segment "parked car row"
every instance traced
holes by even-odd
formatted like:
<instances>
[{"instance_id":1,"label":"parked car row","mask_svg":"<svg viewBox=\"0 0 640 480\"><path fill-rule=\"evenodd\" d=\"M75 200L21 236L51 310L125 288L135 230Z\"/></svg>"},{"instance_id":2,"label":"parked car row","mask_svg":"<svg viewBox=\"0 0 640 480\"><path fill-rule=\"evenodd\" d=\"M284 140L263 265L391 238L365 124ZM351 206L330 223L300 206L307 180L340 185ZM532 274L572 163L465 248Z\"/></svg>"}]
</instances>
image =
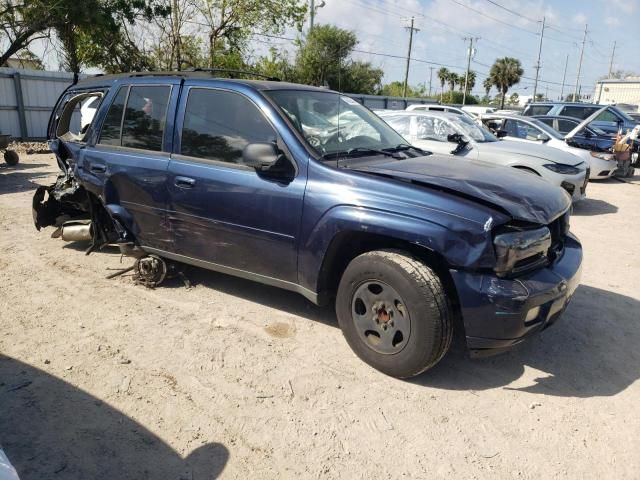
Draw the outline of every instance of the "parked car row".
<instances>
[{"instance_id":1,"label":"parked car row","mask_svg":"<svg viewBox=\"0 0 640 480\"><path fill-rule=\"evenodd\" d=\"M113 244L135 259L135 274L145 285L158 286L171 266L183 263L215 270L298 292L316 304L334 302L338 321L348 343L361 359L384 373L402 378L416 375L434 366L448 350L456 327L473 355L487 355L504 351L553 324L564 310L580 281L582 248L570 231L571 200L583 197L589 166L576 156L544 146L502 141L465 115L441 112L410 112L382 115L389 123L347 96L323 89L279 82L216 78L216 71L102 76L83 80L62 93L49 121L49 144L62 171L55 184L37 189L32 203L35 228L53 226L61 240L91 242L88 252ZM76 132L69 123L74 110L94 97L89 123Z\"/></svg>"},{"instance_id":2,"label":"parked car row","mask_svg":"<svg viewBox=\"0 0 640 480\"><path fill-rule=\"evenodd\" d=\"M487 129L464 115L440 112L412 110L414 111L381 112L380 116L413 145L431 152L472 161L479 161L518 169L525 173L536 175L566 190L575 202L584 198L589 174L589 163L584 159L570 153L540 145L500 140Z\"/></svg>"}]
</instances>

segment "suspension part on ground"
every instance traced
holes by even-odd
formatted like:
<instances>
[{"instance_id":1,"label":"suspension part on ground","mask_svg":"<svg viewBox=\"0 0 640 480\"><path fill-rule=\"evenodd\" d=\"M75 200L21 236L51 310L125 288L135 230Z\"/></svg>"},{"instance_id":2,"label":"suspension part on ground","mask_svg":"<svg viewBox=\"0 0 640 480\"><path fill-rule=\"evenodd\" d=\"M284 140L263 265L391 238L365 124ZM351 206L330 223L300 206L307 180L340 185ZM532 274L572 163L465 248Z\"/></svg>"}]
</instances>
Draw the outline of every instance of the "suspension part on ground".
<instances>
[{"instance_id":1,"label":"suspension part on ground","mask_svg":"<svg viewBox=\"0 0 640 480\"><path fill-rule=\"evenodd\" d=\"M143 285L149 288L154 288L162 283L167 276L168 266L164 259L156 255L150 255L137 259L134 265L135 274L133 278L135 282Z\"/></svg>"}]
</instances>

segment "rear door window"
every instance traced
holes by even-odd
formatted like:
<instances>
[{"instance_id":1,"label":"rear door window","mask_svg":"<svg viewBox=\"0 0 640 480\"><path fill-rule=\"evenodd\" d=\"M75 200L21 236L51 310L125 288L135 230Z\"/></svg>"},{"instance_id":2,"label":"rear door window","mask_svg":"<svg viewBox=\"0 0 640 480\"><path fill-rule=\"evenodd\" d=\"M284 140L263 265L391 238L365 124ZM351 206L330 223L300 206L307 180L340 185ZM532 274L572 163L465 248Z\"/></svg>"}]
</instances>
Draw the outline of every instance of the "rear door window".
<instances>
[{"instance_id":1,"label":"rear door window","mask_svg":"<svg viewBox=\"0 0 640 480\"><path fill-rule=\"evenodd\" d=\"M108 112L103 125L99 143L154 151L161 151L165 127L167 107L170 95L171 87L167 85L154 85L152 86L141 86L121 87Z\"/></svg>"},{"instance_id":2,"label":"rear door window","mask_svg":"<svg viewBox=\"0 0 640 480\"><path fill-rule=\"evenodd\" d=\"M534 141L538 140L538 136L541 132L537 129L531 126L524 122L517 120L511 119L507 119L504 124L504 128L508 133L508 135L512 137Z\"/></svg>"},{"instance_id":3,"label":"rear door window","mask_svg":"<svg viewBox=\"0 0 640 480\"><path fill-rule=\"evenodd\" d=\"M253 103L242 95L228 91L198 88L193 88L189 91L182 130L180 154L188 156L236 164L243 164L243 148L251 143L274 143L277 138L275 130Z\"/></svg>"}]
</instances>

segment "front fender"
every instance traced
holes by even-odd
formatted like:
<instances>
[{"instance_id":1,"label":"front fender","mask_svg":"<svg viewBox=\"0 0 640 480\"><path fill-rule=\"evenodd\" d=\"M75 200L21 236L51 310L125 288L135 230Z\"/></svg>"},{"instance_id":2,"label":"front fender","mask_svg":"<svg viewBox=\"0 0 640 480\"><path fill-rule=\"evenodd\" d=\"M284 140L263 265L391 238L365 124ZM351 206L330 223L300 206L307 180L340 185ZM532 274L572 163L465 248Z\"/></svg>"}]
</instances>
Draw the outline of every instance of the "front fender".
<instances>
[{"instance_id":1,"label":"front fender","mask_svg":"<svg viewBox=\"0 0 640 480\"><path fill-rule=\"evenodd\" d=\"M475 268L492 268L495 262L490 229L491 225L482 226L477 223L461 217L455 217L441 212L433 211L433 218L425 219L387 211L355 206L337 206L326 212L316 224L302 244L299 257L299 281L305 287L317 292L320 271L325 256L334 238L341 233L350 232L366 233L388 237L420 246L438 254L452 267Z\"/></svg>"}]
</instances>

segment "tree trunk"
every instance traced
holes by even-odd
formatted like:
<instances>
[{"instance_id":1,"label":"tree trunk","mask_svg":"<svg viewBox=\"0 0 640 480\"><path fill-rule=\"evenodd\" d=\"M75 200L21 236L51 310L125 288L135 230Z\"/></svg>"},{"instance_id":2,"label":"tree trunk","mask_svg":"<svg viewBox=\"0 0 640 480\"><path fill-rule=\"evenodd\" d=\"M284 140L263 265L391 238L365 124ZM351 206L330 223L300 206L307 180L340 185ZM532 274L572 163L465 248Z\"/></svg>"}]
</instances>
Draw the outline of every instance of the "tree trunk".
<instances>
[{"instance_id":1,"label":"tree trunk","mask_svg":"<svg viewBox=\"0 0 640 480\"><path fill-rule=\"evenodd\" d=\"M501 101L501 106L500 108L501 110L504 109L505 100L507 91L507 89L503 89L505 88L501 89L502 96Z\"/></svg>"},{"instance_id":2,"label":"tree trunk","mask_svg":"<svg viewBox=\"0 0 640 480\"><path fill-rule=\"evenodd\" d=\"M173 36L175 48L176 56L176 62L177 70L180 71L182 66L181 47L180 29L179 20L180 22L178 4L177 0L173 0L172 10L173 18Z\"/></svg>"},{"instance_id":3,"label":"tree trunk","mask_svg":"<svg viewBox=\"0 0 640 480\"><path fill-rule=\"evenodd\" d=\"M29 42L29 38L38 31L32 30L27 30L22 34L17 37L9 46L5 52L0 56L0 67L4 66L8 59L16 53L27 46Z\"/></svg>"}]
</instances>

